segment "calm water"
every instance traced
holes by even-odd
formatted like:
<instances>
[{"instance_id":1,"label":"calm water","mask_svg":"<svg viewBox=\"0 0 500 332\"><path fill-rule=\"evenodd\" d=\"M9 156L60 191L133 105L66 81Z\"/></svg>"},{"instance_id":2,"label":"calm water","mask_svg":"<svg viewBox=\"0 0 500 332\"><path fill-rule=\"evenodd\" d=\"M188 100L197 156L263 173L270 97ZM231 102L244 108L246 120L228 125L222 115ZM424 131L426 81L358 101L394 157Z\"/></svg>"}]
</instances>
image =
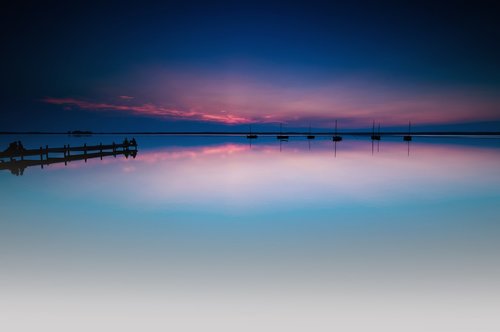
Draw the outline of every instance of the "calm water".
<instances>
[{"instance_id":1,"label":"calm water","mask_svg":"<svg viewBox=\"0 0 500 332\"><path fill-rule=\"evenodd\" d=\"M324 138L310 142L296 137L281 144L274 139L260 137L250 145L244 137L186 137L138 136L139 150L137 158L109 157L26 169L21 177L4 170L0 174L0 330L5 331L414 331L500 331L500 139L490 138L415 138L409 146L398 138L383 138L378 147L366 138L347 137L336 145ZM21 139L26 147L53 146L119 142L124 137L100 136L73 138L63 136L0 136L1 150L12 140Z\"/></svg>"}]
</instances>

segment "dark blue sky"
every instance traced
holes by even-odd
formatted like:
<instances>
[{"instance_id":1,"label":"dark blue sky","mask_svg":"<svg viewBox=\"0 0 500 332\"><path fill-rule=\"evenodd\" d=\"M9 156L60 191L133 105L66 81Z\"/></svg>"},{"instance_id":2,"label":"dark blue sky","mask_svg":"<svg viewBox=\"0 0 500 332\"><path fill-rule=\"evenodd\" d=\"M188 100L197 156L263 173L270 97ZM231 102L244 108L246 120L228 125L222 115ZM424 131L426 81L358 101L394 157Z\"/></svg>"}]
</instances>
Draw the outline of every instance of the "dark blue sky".
<instances>
[{"instance_id":1,"label":"dark blue sky","mask_svg":"<svg viewBox=\"0 0 500 332\"><path fill-rule=\"evenodd\" d=\"M281 121L296 127L309 122L319 126L337 117L350 127L361 127L373 119L397 127L411 119L423 126L446 127L447 123L460 124L459 128L497 130L500 117L500 13L494 2L441 4L388 4L354 1L348 3L320 2L226 2L210 3L179 1L157 5L118 3L114 5L34 4L25 3L1 8L2 49L1 60L1 130L191 130L234 129L252 123L265 129Z\"/></svg>"}]
</instances>

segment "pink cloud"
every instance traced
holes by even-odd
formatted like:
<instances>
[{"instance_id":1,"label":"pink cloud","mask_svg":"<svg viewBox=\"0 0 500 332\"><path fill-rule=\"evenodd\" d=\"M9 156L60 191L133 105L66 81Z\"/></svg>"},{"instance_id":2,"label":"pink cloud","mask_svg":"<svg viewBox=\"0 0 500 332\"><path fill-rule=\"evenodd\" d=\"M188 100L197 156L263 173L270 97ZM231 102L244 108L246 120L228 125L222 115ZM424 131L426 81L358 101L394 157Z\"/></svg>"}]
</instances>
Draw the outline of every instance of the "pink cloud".
<instances>
[{"instance_id":1,"label":"pink cloud","mask_svg":"<svg viewBox=\"0 0 500 332\"><path fill-rule=\"evenodd\" d=\"M155 105L150 103L139 105L123 105L107 103L93 102L85 101L72 98L45 98L43 101L50 104L60 105L64 105L65 109L70 106L75 106L83 110L102 111L115 111L126 112L139 115L151 116L165 118L193 120L215 122L230 124L243 124L253 122L253 120L241 116L237 116L229 113L211 114L199 111L189 110L186 111L162 106Z\"/></svg>"},{"instance_id":2,"label":"pink cloud","mask_svg":"<svg viewBox=\"0 0 500 332\"><path fill-rule=\"evenodd\" d=\"M216 72L202 72L178 71L156 69L143 71L139 74L130 74L123 80L130 83L127 87L128 91L133 91L134 98L120 95L120 87L107 83L105 87L100 88L103 96L120 96L121 101L114 103L92 102L70 98L46 98L44 102L95 111L114 111L163 118L203 121L229 124L274 123L282 122L294 126L306 126L310 123L315 127L331 127L334 120L339 119L343 128L352 127L367 127L374 120L387 126L407 124L409 120L416 124L434 124L458 122L500 120L500 97L482 91L465 88L407 88L393 84L385 85L372 78L355 78L342 80L320 81L274 80L272 73L266 74L269 78L255 77L250 73L243 75L228 75ZM141 99L148 103L139 103Z\"/></svg>"},{"instance_id":3,"label":"pink cloud","mask_svg":"<svg viewBox=\"0 0 500 332\"><path fill-rule=\"evenodd\" d=\"M334 119L341 119L344 126L361 127L371 124L372 120L380 121L385 125L401 125L411 120L415 123L424 124L494 120L500 118L500 97L484 91L467 87L405 86L401 84L382 82L373 77L355 77L323 81L291 76L289 80L285 79L286 73L267 73L258 77L250 73L204 72L184 70L156 70L146 70L128 79L136 84L134 89L139 95L154 99L159 103L173 103L190 109L203 110L215 119L220 115L220 110L226 110L235 117L242 117L263 123L282 122L292 125L303 125L311 122L316 126L330 127Z\"/></svg>"}]
</instances>

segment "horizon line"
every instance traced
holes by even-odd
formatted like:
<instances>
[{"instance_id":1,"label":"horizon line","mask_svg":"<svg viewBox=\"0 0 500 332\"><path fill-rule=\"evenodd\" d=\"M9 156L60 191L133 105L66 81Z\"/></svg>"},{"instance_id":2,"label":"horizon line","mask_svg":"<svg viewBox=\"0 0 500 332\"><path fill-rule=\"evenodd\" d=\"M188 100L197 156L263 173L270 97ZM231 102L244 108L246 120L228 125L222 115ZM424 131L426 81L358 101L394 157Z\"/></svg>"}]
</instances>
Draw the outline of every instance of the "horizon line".
<instances>
[{"instance_id":1,"label":"horizon line","mask_svg":"<svg viewBox=\"0 0 500 332\"><path fill-rule=\"evenodd\" d=\"M245 136L250 133L246 131L104 131L100 132L82 131L74 133L70 132L52 131L0 131L0 135L14 135L18 134L31 135L59 135L80 136L103 135L122 135L126 134L130 135L134 134L139 135L220 135L238 135ZM500 135L500 131L458 131L417 131L409 133L408 131L380 131L381 135L430 135ZM309 135L328 136L337 134L338 135L372 135L372 131L345 131L341 132L329 131L316 132L302 131L286 131L281 132L277 131L258 131L251 134L260 135L273 135L284 134L301 136L304 135Z\"/></svg>"}]
</instances>

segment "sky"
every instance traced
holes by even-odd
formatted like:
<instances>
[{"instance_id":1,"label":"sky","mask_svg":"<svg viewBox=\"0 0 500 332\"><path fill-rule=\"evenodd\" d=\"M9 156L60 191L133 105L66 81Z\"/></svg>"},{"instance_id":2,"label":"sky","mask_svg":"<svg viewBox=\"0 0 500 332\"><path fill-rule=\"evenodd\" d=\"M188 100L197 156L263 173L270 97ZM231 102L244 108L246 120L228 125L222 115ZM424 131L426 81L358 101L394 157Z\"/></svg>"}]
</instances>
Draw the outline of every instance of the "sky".
<instances>
[{"instance_id":1,"label":"sky","mask_svg":"<svg viewBox=\"0 0 500 332\"><path fill-rule=\"evenodd\" d=\"M370 128L373 121L388 129L406 128L410 119L416 129L500 131L500 36L499 11L492 2L443 4L362 2L315 2L233 1L219 2L165 1L160 5L143 2L130 3L84 4L32 3L28 2L0 6L0 21L2 50L0 57L0 131L56 131L79 130L106 131L232 131L247 130L250 124L255 131L276 129L282 122L287 129L311 127L327 131L337 119L343 131Z\"/></svg>"}]
</instances>

